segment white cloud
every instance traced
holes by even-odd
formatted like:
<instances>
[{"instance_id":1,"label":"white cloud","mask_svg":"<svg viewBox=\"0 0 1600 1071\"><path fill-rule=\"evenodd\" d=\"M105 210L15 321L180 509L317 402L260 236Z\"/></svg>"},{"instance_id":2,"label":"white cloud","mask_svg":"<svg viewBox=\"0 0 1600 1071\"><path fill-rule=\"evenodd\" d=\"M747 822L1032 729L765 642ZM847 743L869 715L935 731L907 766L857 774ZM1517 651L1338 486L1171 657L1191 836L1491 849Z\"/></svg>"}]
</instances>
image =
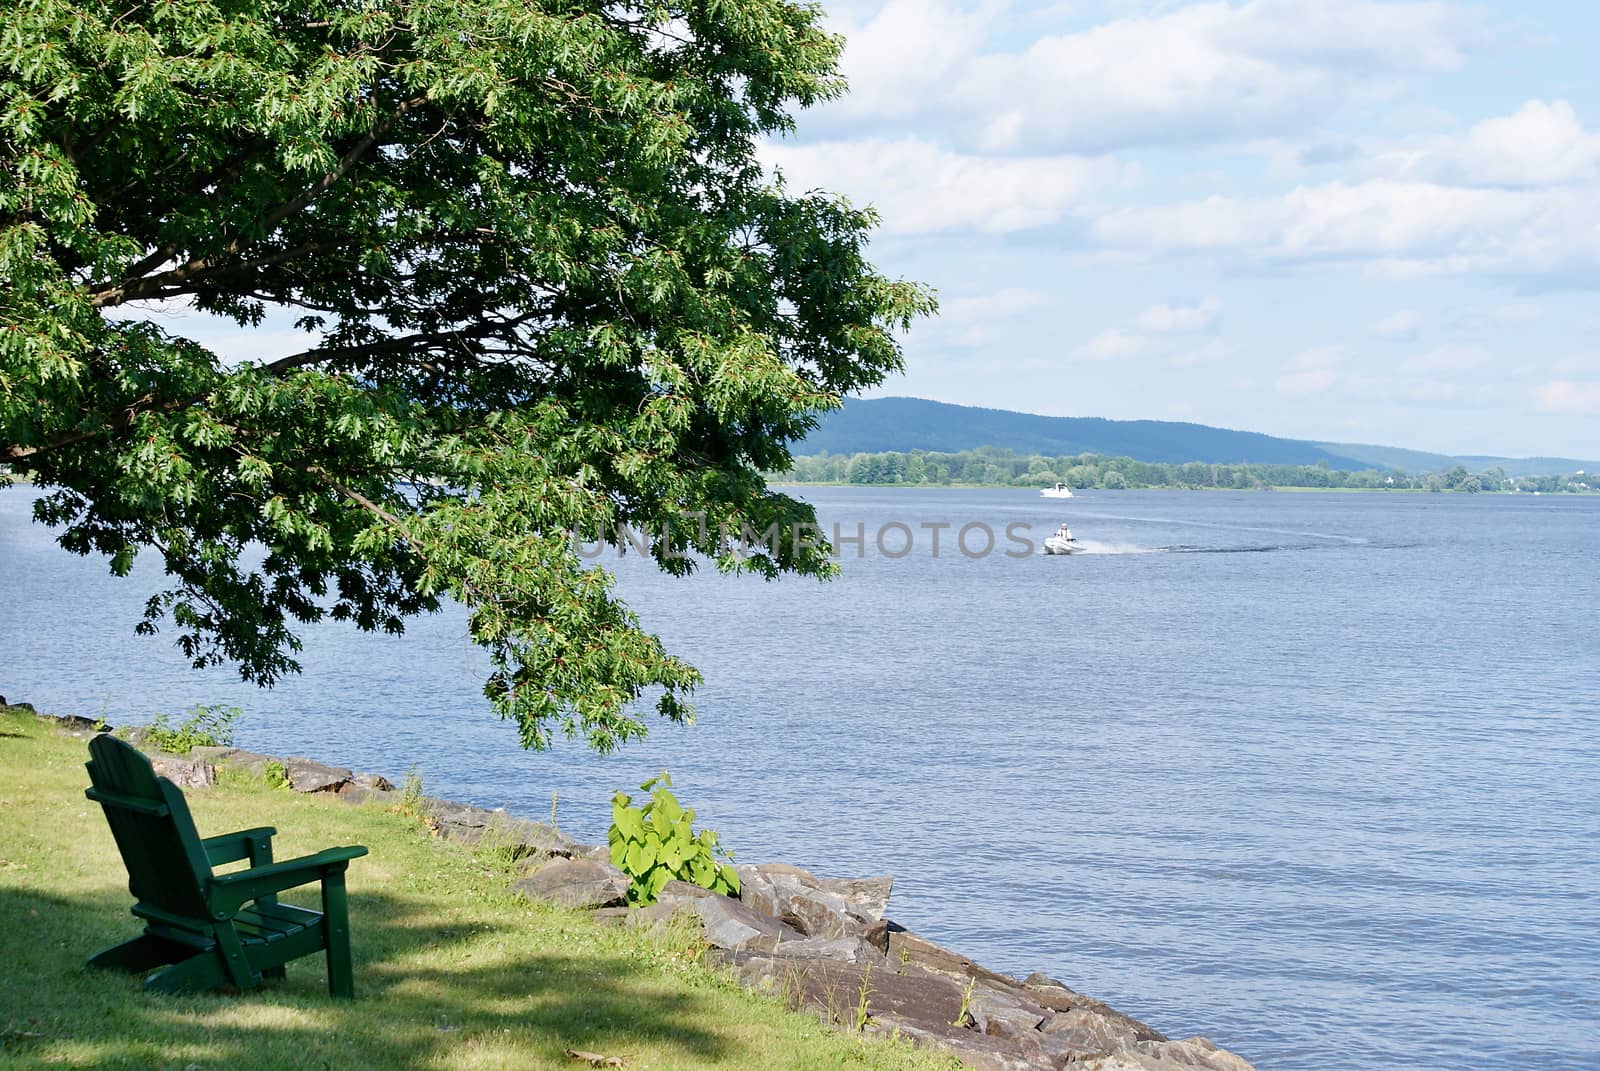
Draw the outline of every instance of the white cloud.
<instances>
[{"instance_id":1,"label":"white cloud","mask_svg":"<svg viewBox=\"0 0 1600 1071\"><path fill-rule=\"evenodd\" d=\"M1543 309L1539 304L1531 302L1513 302L1498 307L1494 313L1495 319L1503 323L1526 323L1540 319L1543 314Z\"/></svg>"},{"instance_id":2,"label":"white cloud","mask_svg":"<svg viewBox=\"0 0 1600 1071\"><path fill-rule=\"evenodd\" d=\"M940 318L964 322L1001 318L1010 318L1047 307L1053 303L1054 298L1045 292L1024 288L1006 288L995 292L957 297L941 301Z\"/></svg>"},{"instance_id":3,"label":"white cloud","mask_svg":"<svg viewBox=\"0 0 1600 1071\"><path fill-rule=\"evenodd\" d=\"M1300 397L1320 393L1331 387L1340 377L1335 368L1342 360L1343 352L1340 346L1321 346L1302 352L1285 363L1285 372L1278 378L1276 386L1279 393L1288 397Z\"/></svg>"},{"instance_id":4,"label":"white cloud","mask_svg":"<svg viewBox=\"0 0 1600 1071\"><path fill-rule=\"evenodd\" d=\"M1447 345L1403 360L1401 367L1408 371L1436 372L1445 371L1461 371L1480 367L1488 362L1490 355L1482 347L1457 345Z\"/></svg>"},{"instance_id":5,"label":"white cloud","mask_svg":"<svg viewBox=\"0 0 1600 1071\"><path fill-rule=\"evenodd\" d=\"M1288 373L1280 376L1277 382L1277 388L1280 394L1291 397L1304 396L1324 392L1338 380L1338 373L1328 369L1313 369L1307 371Z\"/></svg>"},{"instance_id":6,"label":"white cloud","mask_svg":"<svg viewBox=\"0 0 1600 1071\"><path fill-rule=\"evenodd\" d=\"M1512 115L1482 120L1460 136L1432 137L1417 147L1381 154L1375 162L1377 171L1399 177L1471 186L1540 187L1581 182L1600 175L1600 135L1587 131L1570 103L1531 100Z\"/></svg>"},{"instance_id":7,"label":"white cloud","mask_svg":"<svg viewBox=\"0 0 1600 1071\"><path fill-rule=\"evenodd\" d=\"M870 19L844 17L833 22L849 40L843 67L855 91L831 110L842 118L893 120L925 115L954 130L964 143L999 152L1038 146L1098 150L1133 144L1189 144L1279 133L1299 135L1351 99L1363 98L1414 73L1456 69L1487 35L1477 10L1438 2L1381 3L1374 0L1251 0L1240 5L1216 0L1127 15L1085 29L1038 38L1021 51L984 51L1003 31L1004 2L962 10L946 0L890 0Z\"/></svg>"},{"instance_id":8,"label":"white cloud","mask_svg":"<svg viewBox=\"0 0 1600 1071\"><path fill-rule=\"evenodd\" d=\"M995 336L990 328L1000 321L1014 319L1048 307L1054 303L1054 297L1041 291L1023 288L1008 288L988 293L961 296L941 301L940 311L933 327L935 340L962 347L982 347L992 344Z\"/></svg>"},{"instance_id":9,"label":"white cloud","mask_svg":"<svg viewBox=\"0 0 1600 1071\"><path fill-rule=\"evenodd\" d=\"M1542 385L1533 392L1539 409L1549 412L1580 413L1600 413L1600 381L1589 381L1555 380Z\"/></svg>"},{"instance_id":10,"label":"white cloud","mask_svg":"<svg viewBox=\"0 0 1600 1071\"><path fill-rule=\"evenodd\" d=\"M1150 306L1141 313L1137 323L1141 330L1150 333L1181 334L1201 331L1211 326L1217 319L1221 309L1220 301L1214 296L1209 296L1194 305L1179 305L1167 304Z\"/></svg>"},{"instance_id":11,"label":"white cloud","mask_svg":"<svg viewBox=\"0 0 1600 1071\"><path fill-rule=\"evenodd\" d=\"M1341 361L1343 351L1340 346L1321 346L1304 351L1288 361L1285 367L1290 370L1330 369Z\"/></svg>"},{"instance_id":12,"label":"white cloud","mask_svg":"<svg viewBox=\"0 0 1600 1071\"><path fill-rule=\"evenodd\" d=\"M1091 229L1100 242L1121 249L1212 251L1289 261L1365 260L1387 274L1403 277L1464 273L1544 273L1600 267L1600 198L1578 188L1543 191L1459 188L1421 182L1370 180L1298 187L1282 195L1251 198L1215 197L1169 205L1122 209L1096 218Z\"/></svg>"},{"instance_id":13,"label":"white cloud","mask_svg":"<svg viewBox=\"0 0 1600 1071\"><path fill-rule=\"evenodd\" d=\"M834 141L804 145L772 141L763 146L762 157L768 168L780 170L794 189L820 188L844 194L857 203L870 203L882 212L885 234L922 234L967 228L990 233L1026 230L1056 223L1092 188L1120 183L1124 169L1114 162L1070 156L989 158L952 152L921 138L908 137L895 140Z\"/></svg>"},{"instance_id":14,"label":"white cloud","mask_svg":"<svg viewBox=\"0 0 1600 1071\"><path fill-rule=\"evenodd\" d=\"M1195 349L1181 353L1173 357L1171 363L1176 366L1185 366L1221 362L1236 352L1238 348L1220 340L1213 340Z\"/></svg>"},{"instance_id":15,"label":"white cloud","mask_svg":"<svg viewBox=\"0 0 1600 1071\"><path fill-rule=\"evenodd\" d=\"M833 107L844 114L904 119L918 112L931 97L937 97L959 70L971 61L973 50L980 44L995 13L992 8L968 12L942 0L889 0L867 19L837 10L831 26L847 38L842 65L850 84L850 93Z\"/></svg>"},{"instance_id":16,"label":"white cloud","mask_svg":"<svg viewBox=\"0 0 1600 1071\"><path fill-rule=\"evenodd\" d=\"M1457 399L1461 394L1461 387L1457 384L1430 378L1419 381L1411 385L1406 391L1407 397L1420 401L1448 401Z\"/></svg>"},{"instance_id":17,"label":"white cloud","mask_svg":"<svg viewBox=\"0 0 1600 1071\"><path fill-rule=\"evenodd\" d=\"M1401 310L1382 319L1373 325L1373 333L1392 338L1404 338L1412 336L1421 325L1421 316L1413 310Z\"/></svg>"},{"instance_id":18,"label":"white cloud","mask_svg":"<svg viewBox=\"0 0 1600 1071\"><path fill-rule=\"evenodd\" d=\"M1075 350L1075 355L1084 359L1098 361L1118 359L1141 355L1151 349L1151 340L1143 336L1129 333L1116 329L1107 329Z\"/></svg>"},{"instance_id":19,"label":"white cloud","mask_svg":"<svg viewBox=\"0 0 1600 1071\"><path fill-rule=\"evenodd\" d=\"M1600 353L1579 353L1569 355L1556 361L1552 370L1559 373L1571 373L1595 371L1600 373Z\"/></svg>"}]
</instances>

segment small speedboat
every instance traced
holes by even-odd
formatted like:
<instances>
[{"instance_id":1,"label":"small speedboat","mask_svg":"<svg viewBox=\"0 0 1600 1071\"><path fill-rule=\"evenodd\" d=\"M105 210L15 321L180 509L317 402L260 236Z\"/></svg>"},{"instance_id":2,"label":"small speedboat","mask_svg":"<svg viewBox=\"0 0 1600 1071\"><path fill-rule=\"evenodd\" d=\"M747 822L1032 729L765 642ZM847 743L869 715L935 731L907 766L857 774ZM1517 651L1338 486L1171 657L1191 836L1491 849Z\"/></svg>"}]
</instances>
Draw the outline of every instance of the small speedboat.
<instances>
[{"instance_id":1,"label":"small speedboat","mask_svg":"<svg viewBox=\"0 0 1600 1071\"><path fill-rule=\"evenodd\" d=\"M1054 498L1065 499L1074 497L1071 488L1064 484L1059 482L1050 487L1042 489L1039 495L1044 498Z\"/></svg>"},{"instance_id":2,"label":"small speedboat","mask_svg":"<svg viewBox=\"0 0 1600 1071\"><path fill-rule=\"evenodd\" d=\"M1067 555L1083 552L1083 547L1072 534L1068 526L1064 522L1057 531L1045 539L1043 545L1046 555Z\"/></svg>"}]
</instances>

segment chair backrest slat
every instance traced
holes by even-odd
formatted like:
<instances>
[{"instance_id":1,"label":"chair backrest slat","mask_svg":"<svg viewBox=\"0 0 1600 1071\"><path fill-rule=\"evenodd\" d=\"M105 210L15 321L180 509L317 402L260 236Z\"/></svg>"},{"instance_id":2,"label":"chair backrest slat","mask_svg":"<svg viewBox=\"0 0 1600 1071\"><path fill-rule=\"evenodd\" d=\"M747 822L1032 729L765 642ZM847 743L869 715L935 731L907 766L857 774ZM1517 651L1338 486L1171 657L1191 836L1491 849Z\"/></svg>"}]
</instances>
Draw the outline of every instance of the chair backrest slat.
<instances>
[{"instance_id":1,"label":"chair backrest slat","mask_svg":"<svg viewBox=\"0 0 1600 1071\"><path fill-rule=\"evenodd\" d=\"M101 805L129 875L129 888L136 899L170 913L203 921L208 918L203 889L211 870L181 791L168 780L157 776L148 758L126 743L104 733L90 742L91 761L87 765L93 787L86 794Z\"/></svg>"}]
</instances>

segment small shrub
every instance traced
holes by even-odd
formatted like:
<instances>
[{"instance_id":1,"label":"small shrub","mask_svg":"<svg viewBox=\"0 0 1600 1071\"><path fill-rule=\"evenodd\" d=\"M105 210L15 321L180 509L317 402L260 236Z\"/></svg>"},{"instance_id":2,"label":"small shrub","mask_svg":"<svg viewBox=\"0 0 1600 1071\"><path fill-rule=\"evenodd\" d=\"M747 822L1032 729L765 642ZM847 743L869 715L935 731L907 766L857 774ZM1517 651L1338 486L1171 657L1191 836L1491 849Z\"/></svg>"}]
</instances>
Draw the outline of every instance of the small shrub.
<instances>
[{"instance_id":1,"label":"small shrub","mask_svg":"<svg viewBox=\"0 0 1600 1071\"><path fill-rule=\"evenodd\" d=\"M400 801L395 805L395 810L404 815L414 818L422 817L423 810L423 779L417 767L413 765L408 771L402 785Z\"/></svg>"},{"instance_id":2,"label":"small shrub","mask_svg":"<svg viewBox=\"0 0 1600 1071\"><path fill-rule=\"evenodd\" d=\"M631 878L628 902L639 905L653 903L667 880L684 880L719 893L738 894L739 880L732 866L717 859L733 857L720 847L717 832L707 829L696 833L692 828L695 812L682 806L671 790L671 777L665 771L640 786L651 796L643 806L633 807L631 797L619 791L613 798L613 824L608 833L611 862Z\"/></svg>"},{"instance_id":3,"label":"small shrub","mask_svg":"<svg viewBox=\"0 0 1600 1071\"><path fill-rule=\"evenodd\" d=\"M284 764L275 760L267 762L264 767L263 774L265 780L269 787L280 789L290 789L292 785Z\"/></svg>"},{"instance_id":4,"label":"small shrub","mask_svg":"<svg viewBox=\"0 0 1600 1071\"><path fill-rule=\"evenodd\" d=\"M174 726L165 714L157 715L146 729L146 739L161 750L178 755L187 755L197 746L227 746L232 744L235 723L243 714L241 708L216 705L198 705L187 712L190 717Z\"/></svg>"}]
</instances>

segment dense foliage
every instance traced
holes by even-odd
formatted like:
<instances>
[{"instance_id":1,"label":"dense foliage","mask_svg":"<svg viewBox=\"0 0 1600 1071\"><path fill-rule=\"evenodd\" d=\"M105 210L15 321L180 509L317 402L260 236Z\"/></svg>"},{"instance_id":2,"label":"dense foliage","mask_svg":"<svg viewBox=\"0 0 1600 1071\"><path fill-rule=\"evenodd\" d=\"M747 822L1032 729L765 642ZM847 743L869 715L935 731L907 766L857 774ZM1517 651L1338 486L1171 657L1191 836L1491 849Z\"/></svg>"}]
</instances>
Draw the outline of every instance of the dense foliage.
<instances>
[{"instance_id":1,"label":"dense foliage","mask_svg":"<svg viewBox=\"0 0 1600 1071\"><path fill-rule=\"evenodd\" d=\"M187 755L196 747L212 747L232 745L235 725L243 713L241 708L221 705L198 705L187 712L188 717L174 725L167 714L157 714L145 729L145 740L159 749L172 754Z\"/></svg>"},{"instance_id":2,"label":"dense foliage","mask_svg":"<svg viewBox=\"0 0 1600 1071\"><path fill-rule=\"evenodd\" d=\"M719 893L738 895L740 879L731 864L720 860L727 857L714 830L694 831L695 810L683 807L673 792L670 775L664 772L640 785L650 796L644 804L635 807L629 795L618 791L613 798L613 824L608 832L609 853L612 863L630 877L629 902L635 904L653 904L665 883L672 880L683 880Z\"/></svg>"},{"instance_id":3,"label":"dense foliage","mask_svg":"<svg viewBox=\"0 0 1600 1071\"><path fill-rule=\"evenodd\" d=\"M848 483L874 485L965 485L1043 487L1062 482L1074 488L1211 488L1248 489L1270 487L1385 490L1590 492L1597 489L1586 475L1509 477L1500 467L1473 474L1460 464L1438 473L1412 474L1397 470L1346 471L1326 465L1211 464L1199 462L1168 464L1089 454L1066 456L1021 455L993 447L956 453L898 452L800 456L782 476L800 483Z\"/></svg>"},{"instance_id":4,"label":"dense foliage","mask_svg":"<svg viewBox=\"0 0 1600 1071\"><path fill-rule=\"evenodd\" d=\"M172 583L149 603L143 630L171 622L196 665L229 661L262 684L296 669L297 625L330 617L389 632L452 597L469 607L471 635L493 658L486 693L535 748L563 730L603 750L645 731L631 704L651 690L663 715L683 720L697 672L664 650L614 595L609 577L574 556L570 531L659 530L684 512L706 515L706 527L678 523L655 554L665 570L690 571L685 546L716 554L718 528L807 522L810 508L765 486L761 471L787 468L790 445L845 393L877 382L901 363L894 331L932 306L924 289L878 275L862 256L873 217L825 194L792 192L762 174L757 143L790 128L794 110L838 93L839 40L821 31L816 7L787 0L609 3L598 0L129 0L2 0L0 13L0 347L0 461L31 472L47 493L36 510L70 552L101 552L122 575L145 547L159 554ZM294 321L305 342L231 365L182 332L174 307L226 318L245 328ZM721 567L822 574L830 567L822 549L795 546Z\"/></svg>"}]
</instances>

